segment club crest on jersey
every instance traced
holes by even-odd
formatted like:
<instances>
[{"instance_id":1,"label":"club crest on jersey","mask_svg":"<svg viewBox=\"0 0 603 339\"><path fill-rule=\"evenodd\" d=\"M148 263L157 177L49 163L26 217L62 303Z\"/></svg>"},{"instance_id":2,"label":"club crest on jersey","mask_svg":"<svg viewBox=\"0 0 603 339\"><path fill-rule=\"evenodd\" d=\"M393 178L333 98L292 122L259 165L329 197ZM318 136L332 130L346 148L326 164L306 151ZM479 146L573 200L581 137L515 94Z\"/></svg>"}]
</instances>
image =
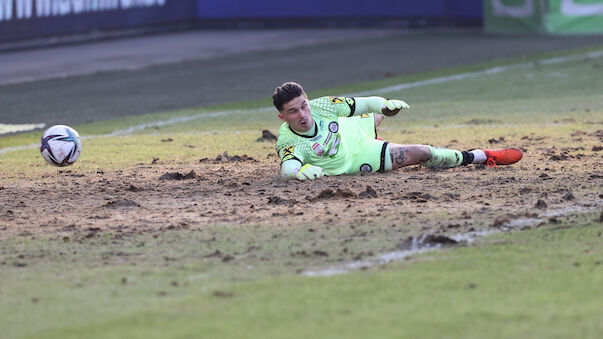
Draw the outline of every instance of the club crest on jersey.
<instances>
[{"instance_id":1,"label":"club crest on jersey","mask_svg":"<svg viewBox=\"0 0 603 339\"><path fill-rule=\"evenodd\" d=\"M340 97L330 97L330 100L332 104L335 104L344 103L344 98Z\"/></svg>"},{"instance_id":2,"label":"club crest on jersey","mask_svg":"<svg viewBox=\"0 0 603 339\"><path fill-rule=\"evenodd\" d=\"M329 131L333 133L337 133L339 127L337 122L333 121L329 123L328 127Z\"/></svg>"},{"instance_id":3,"label":"club crest on jersey","mask_svg":"<svg viewBox=\"0 0 603 339\"><path fill-rule=\"evenodd\" d=\"M317 154L315 155L321 156L323 155L325 151L324 149L319 143L315 142L312 146L313 151Z\"/></svg>"},{"instance_id":4,"label":"club crest on jersey","mask_svg":"<svg viewBox=\"0 0 603 339\"><path fill-rule=\"evenodd\" d=\"M369 164L365 163L360 166L360 172L365 173L373 172L372 171L372 166Z\"/></svg>"}]
</instances>

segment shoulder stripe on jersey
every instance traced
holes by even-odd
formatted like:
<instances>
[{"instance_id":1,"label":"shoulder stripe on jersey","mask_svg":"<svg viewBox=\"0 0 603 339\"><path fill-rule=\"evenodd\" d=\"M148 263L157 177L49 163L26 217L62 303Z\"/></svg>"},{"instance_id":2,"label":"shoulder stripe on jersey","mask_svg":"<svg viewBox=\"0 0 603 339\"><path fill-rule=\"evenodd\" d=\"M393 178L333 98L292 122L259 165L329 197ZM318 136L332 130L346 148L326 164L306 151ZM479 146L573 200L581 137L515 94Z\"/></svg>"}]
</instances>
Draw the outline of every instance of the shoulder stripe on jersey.
<instances>
[{"instance_id":1,"label":"shoulder stripe on jersey","mask_svg":"<svg viewBox=\"0 0 603 339\"><path fill-rule=\"evenodd\" d=\"M346 100L346 102L350 108L350 112L349 117L353 116L355 112L356 104L355 99L353 98L351 98L352 103L351 106L348 100Z\"/></svg>"}]
</instances>

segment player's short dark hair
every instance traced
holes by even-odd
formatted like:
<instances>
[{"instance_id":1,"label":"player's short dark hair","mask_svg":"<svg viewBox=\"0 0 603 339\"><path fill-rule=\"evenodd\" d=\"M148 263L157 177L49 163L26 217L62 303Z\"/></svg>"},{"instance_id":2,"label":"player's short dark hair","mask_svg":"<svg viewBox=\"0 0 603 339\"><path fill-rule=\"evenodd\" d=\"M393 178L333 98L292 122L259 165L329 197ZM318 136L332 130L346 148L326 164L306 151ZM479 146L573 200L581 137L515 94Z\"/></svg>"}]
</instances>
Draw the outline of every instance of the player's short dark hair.
<instances>
[{"instance_id":1,"label":"player's short dark hair","mask_svg":"<svg viewBox=\"0 0 603 339\"><path fill-rule=\"evenodd\" d=\"M275 89L273 96L273 103L277 110L281 111L284 105L297 97L305 94L303 87L297 83L293 82L285 82L280 86Z\"/></svg>"}]
</instances>

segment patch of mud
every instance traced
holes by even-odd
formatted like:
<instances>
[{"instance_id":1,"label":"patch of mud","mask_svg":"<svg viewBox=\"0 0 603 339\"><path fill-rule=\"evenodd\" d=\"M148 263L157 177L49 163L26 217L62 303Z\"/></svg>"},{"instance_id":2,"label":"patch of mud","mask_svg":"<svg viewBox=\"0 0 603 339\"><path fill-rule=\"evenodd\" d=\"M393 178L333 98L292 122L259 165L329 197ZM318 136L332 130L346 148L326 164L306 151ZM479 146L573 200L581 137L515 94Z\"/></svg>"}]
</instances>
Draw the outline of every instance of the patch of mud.
<instances>
[{"instance_id":1,"label":"patch of mud","mask_svg":"<svg viewBox=\"0 0 603 339\"><path fill-rule=\"evenodd\" d=\"M134 201L126 199L119 199L121 200L116 200L110 201L104 204L103 207L110 208L124 208L141 207L141 205L140 205Z\"/></svg>"},{"instance_id":2,"label":"patch of mud","mask_svg":"<svg viewBox=\"0 0 603 339\"><path fill-rule=\"evenodd\" d=\"M329 188L323 190L317 195L313 197L309 196L306 197L307 200L312 202L321 200L330 199L334 199L351 198L355 199L358 198L358 194L354 192L348 188L334 190Z\"/></svg>"},{"instance_id":3,"label":"patch of mud","mask_svg":"<svg viewBox=\"0 0 603 339\"><path fill-rule=\"evenodd\" d=\"M196 173L192 169L190 172L184 175L179 172L170 172L166 173L159 177L160 180L184 180L193 179L197 177Z\"/></svg>"},{"instance_id":4,"label":"patch of mud","mask_svg":"<svg viewBox=\"0 0 603 339\"><path fill-rule=\"evenodd\" d=\"M257 162L257 160L252 157L248 156L247 154L230 156L227 152L218 155L215 159L211 160L207 158L200 159L199 162L204 163L210 163L208 162L217 163L241 162Z\"/></svg>"},{"instance_id":5,"label":"patch of mud","mask_svg":"<svg viewBox=\"0 0 603 339\"><path fill-rule=\"evenodd\" d=\"M298 201L294 199L285 199L281 197L277 196L270 196L272 197L268 197L268 204L283 205L285 205L296 204Z\"/></svg>"},{"instance_id":6,"label":"patch of mud","mask_svg":"<svg viewBox=\"0 0 603 339\"><path fill-rule=\"evenodd\" d=\"M388 229L390 240L435 233L447 235L510 227L533 214L541 215L560 209L601 206L603 197L599 194L602 175L597 169L602 167L600 154L573 147L554 147L535 134L530 134L529 138L507 141L521 147L533 149L533 156L526 155L518 164L497 169L472 166L441 171L431 171L419 166L383 173L326 177L312 181L282 180L279 175L279 164L275 157L254 159L245 155L240 156L220 155L219 161L191 162L184 165L189 173L172 172L173 165L159 162L152 166L138 166L116 170L97 168L81 173L74 168L68 173L49 170L35 178L22 179L16 174L0 179L0 236L58 232L60 237L95 227L109 233L124 236L168 229L203 229L210 225L253 225L260 224L283 228L312 225L316 237L321 236L320 227L345 228L355 227L358 231L354 237L371 238L371 230ZM589 156L570 158L564 161L547 161L548 157L564 152L572 156L583 153ZM591 144L595 137L591 130L579 136ZM541 210L535 206L539 199L548 205ZM142 204L144 208L124 201ZM66 176L75 173L83 176Z\"/></svg>"}]
</instances>

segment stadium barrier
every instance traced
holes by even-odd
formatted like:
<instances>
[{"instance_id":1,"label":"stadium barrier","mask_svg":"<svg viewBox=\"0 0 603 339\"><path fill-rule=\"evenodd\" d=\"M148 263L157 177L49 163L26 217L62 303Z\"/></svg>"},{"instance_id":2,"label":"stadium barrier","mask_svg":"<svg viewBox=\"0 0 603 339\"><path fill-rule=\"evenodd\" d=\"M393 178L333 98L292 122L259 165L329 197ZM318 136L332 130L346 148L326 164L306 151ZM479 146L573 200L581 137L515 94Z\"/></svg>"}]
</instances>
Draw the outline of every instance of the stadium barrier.
<instances>
[{"instance_id":1,"label":"stadium barrier","mask_svg":"<svg viewBox=\"0 0 603 339\"><path fill-rule=\"evenodd\" d=\"M502 33L535 33L572 34L603 33L603 0L484 0L484 26L486 31Z\"/></svg>"},{"instance_id":2,"label":"stadium barrier","mask_svg":"<svg viewBox=\"0 0 603 339\"><path fill-rule=\"evenodd\" d=\"M187 28L198 27L234 28L259 27L303 27L318 26L322 27L371 26L418 27L440 25L482 25L482 0L426 0L404 1L380 0L307 0L295 3L273 0L59 0L0 0L0 43L16 42L35 39L45 39L79 34L83 36L106 35L119 30L138 30L143 31L178 26Z\"/></svg>"}]
</instances>

